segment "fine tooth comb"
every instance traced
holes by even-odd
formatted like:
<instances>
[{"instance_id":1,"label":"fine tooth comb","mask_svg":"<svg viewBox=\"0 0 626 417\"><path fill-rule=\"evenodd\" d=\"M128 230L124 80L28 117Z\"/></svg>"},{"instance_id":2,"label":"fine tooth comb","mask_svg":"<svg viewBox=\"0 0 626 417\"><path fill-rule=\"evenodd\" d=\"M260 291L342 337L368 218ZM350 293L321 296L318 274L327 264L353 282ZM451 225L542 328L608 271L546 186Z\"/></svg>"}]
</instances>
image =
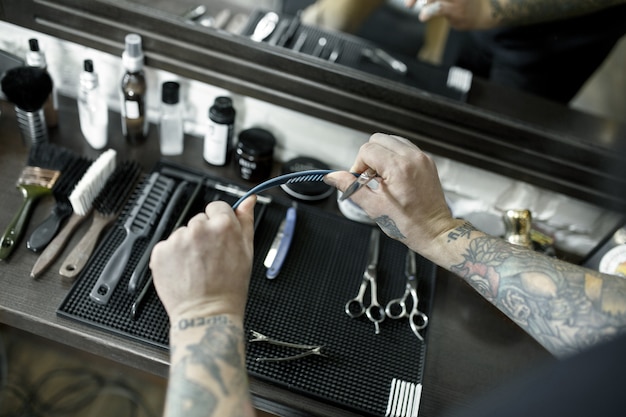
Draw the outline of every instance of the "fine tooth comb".
<instances>
[{"instance_id":1,"label":"fine tooth comb","mask_svg":"<svg viewBox=\"0 0 626 417\"><path fill-rule=\"evenodd\" d=\"M148 179L124 223L125 238L108 260L90 294L90 298L98 304L107 304L111 296L122 277L131 255L135 243L138 239L147 237L159 215L174 186L174 180L160 175L155 172Z\"/></svg>"},{"instance_id":2,"label":"fine tooth comb","mask_svg":"<svg viewBox=\"0 0 626 417\"><path fill-rule=\"evenodd\" d=\"M58 232L63 222L72 214L73 210L69 200L69 196L72 190L85 173L92 161L87 158L76 156L68 162L67 167L52 188L52 193L55 198L56 202L50 214L31 234L27 242L27 247L32 251L37 253L44 249L50 242Z\"/></svg>"},{"instance_id":3,"label":"fine tooth comb","mask_svg":"<svg viewBox=\"0 0 626 417\"><path fill-rule=\"evenodd\" d=\"M300 171L282 175L266 181L252 188L242 196L233 204L232 208L236 209L245 199L254 194L257 194L268 189L285 184L305 182L321 182L327 174L335 171L333 170L308 170L306 171Z\"/></svg>"},{"instance_id":4,"label":"fine tooth comb","mask_svg":"<svg viewBox=\"0 0 626 417\"><path fill-rule=\"evenodd\" d=\"M93 201L115 169L116 165L116 151L111 148L100 155L96 161L92 163L69 196L69 200L72 206L73 212L68 221L63 228L46 247L38 258L31 272L31 277L37 278L54 262L65 247L77 227L85 221L91 213L92 209Z\"/></svg>"},{"instance_id":5,"label":"fine tooth comb","mask_svg":"<svg viewBox=\"0 0 626 417\"><path fill-rule=\"evenodd\" d=\"M98 196L94 200L93 205L95 209L91 224L85 234L65 259L59 271L60 275L67 278L73 279L83 270L94 250L104 229L108 227L118 216L129 197L140 175L141 167L136 161L126 161L117 167Z\"/></svg>"},{"instance_id":6,"label":"fine tooth comb","mask_svg":"<svg viewBox=\"0 0 626 417\"><path fill-rule=\"evenodd\" d=\"M60 176L68 161L71 154L69 150L49 143L43 143L32 146L27 163L18 180L16 185L23 195L23 202L20 208L0 238L0 260L6 260L14 250L22 236L36 202L41 198L52 194L52 188Z\"/></svg>"}]
</instances>

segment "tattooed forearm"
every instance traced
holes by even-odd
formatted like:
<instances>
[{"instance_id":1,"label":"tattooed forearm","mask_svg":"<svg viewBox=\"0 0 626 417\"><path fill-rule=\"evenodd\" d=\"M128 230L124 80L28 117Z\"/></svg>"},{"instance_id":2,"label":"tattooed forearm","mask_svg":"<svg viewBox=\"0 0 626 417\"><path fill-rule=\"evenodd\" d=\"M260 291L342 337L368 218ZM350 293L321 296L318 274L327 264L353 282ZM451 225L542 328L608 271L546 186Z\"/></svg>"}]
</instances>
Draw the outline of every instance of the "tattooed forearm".
<instances>
[{"instance_id":1,"label":"tattooed forearm","mask_svg":"<svg viewBox=\"0 0 626 417\"><path fill-rule=\"evenodd\" d=\"M471 232L477 230L470 222L465 222L460 226L450 231L448 235L448 242L453 240L457 240L462 237L469 239Z\"/></svg>"},{"instance_id":2,"label":"tattooed forearm","mask_svg":"<svg viewBox=\"0 0 626 417\"><path fill-rule=\"evenodd\" d=\"M611 338L626 329L626 280L604 275L544 256L532 251L511 245L497 237L481 236L471 241L461 263L451 267L451 271L462 277L473 287L555 355L562 356L577 352L599 341Z\"/></svg>"},{"instance_id":3,"label":"tattooed forearm","mask_svg":"<svg viewBox=\"0 0 626 417\"><path fill-rule=\"evenodd\" d=\"M249 403L247 380L247 375L245 370L243 332L240 326L233 324L227 316L209 317L199 317L180 319L172 328L172 339L177 341L172 347L172 361L166 410L168 416L190 415L194 416L231 415L243 415Z\"/></svg>"},{"instance_id":4,"label":"tattooed forearm","mask_svg":"<svg viewBox=\"0 0 626 417\"><path fill-rule=\"evenodd\" d=\"M624 0L491 0L491 9L492 17L505 25L526 24L562 19L581 15L599 10L617 4L624 3Z\"/></svg>"}]
</instances>

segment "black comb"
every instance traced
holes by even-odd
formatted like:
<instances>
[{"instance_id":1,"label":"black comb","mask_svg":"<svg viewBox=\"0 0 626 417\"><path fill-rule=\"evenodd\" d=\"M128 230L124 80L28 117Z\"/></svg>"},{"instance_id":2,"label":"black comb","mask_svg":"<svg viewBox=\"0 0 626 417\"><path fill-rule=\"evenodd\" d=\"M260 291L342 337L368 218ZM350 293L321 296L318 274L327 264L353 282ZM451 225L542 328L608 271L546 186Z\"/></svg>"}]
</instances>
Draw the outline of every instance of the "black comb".
<instances>
[{"instance_id":1,"label":"black comb","mask_svg":"<svg viewBox=\"0 0 626 417\"><path fill-rule=\"evenodd\" d=\"M108 260L90 294L92 300L100 304L107 304L112 294L122 277L132 252L134 244L137 240L148 236L173 188L175 183L173 179L162 176L155 172L151 175L143 186L140 194L134 204L124 223L124 228L126 235L123 241Z\"/></svg>"},{"instance_id":2,"label":"black comb","mask_svg":"<svg viewBox=\"0 0 626 417\"><path fill-rule=\"evenodd\" d=\"M46 247L58 232L62 223L72 214L73 210L69 200L69 196L76 184L82 177L93 161L84 157L80 157L76 155L72 157L67 166L60 176L58 181L54 185L51 192L57 201L50 214L31 234L27 242L27 247L34 252L38 252Z\"/></svg>"},{"instance_id":3,"label":"black comb","mask_svg":"<svg viewBox=\"0 0 626 417\"><path fill-rule=\"evenodd\" d=\"M77 245L73 249L63 262L59 272L63 277L73 279L83 270L94 250L104 229L108 227L118 216L127 201L139 178L141 171L140 165L134 161L126 161L118 166L94 201L93 206L95 210L91 225Z\"/></svg>"}]
</instances>

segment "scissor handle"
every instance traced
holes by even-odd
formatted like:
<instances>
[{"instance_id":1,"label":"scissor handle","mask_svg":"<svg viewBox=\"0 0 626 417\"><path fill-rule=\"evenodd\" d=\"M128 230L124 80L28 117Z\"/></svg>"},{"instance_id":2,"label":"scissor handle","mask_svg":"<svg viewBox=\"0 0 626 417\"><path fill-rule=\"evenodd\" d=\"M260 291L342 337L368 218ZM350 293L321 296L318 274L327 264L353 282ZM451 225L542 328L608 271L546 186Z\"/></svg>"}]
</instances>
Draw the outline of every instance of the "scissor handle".
<instances>
[{"instance_id":1,"label":"scissor handle","mask_svg":"<svg viewBox=\"0 0 626 417\"><path fill-rule=\"evenodd\" d=\"M408 315L406 303L406 297L402 297L396 299L390 300L387 304L385 310L386 315L392 319L398 319L404 317Z\"/></svg>"},{"instance_id":2,"label":"scissor handle","mask_svg":"<svg viewBox=\"0 0 626 417\"><path fill-rule=\"evenodd\" d=\"M417 337L422 341L424 340L419 331L425 328L428 324L428 316L422 312L414 308L409 315L409 322L412 330Z\"/></svg>"},{"instance_id":3,"label":"scissor handle","mask_svg":"<svg viewBox=\"0 0 626 417\"><path fill-rule=\"evenodd\" d=\"M366 310L361 298L360 300L358 297L350 300L345 304L345 311L351 318L355 318L359 317L364 314Z\"/></svg>"}]
</instances>

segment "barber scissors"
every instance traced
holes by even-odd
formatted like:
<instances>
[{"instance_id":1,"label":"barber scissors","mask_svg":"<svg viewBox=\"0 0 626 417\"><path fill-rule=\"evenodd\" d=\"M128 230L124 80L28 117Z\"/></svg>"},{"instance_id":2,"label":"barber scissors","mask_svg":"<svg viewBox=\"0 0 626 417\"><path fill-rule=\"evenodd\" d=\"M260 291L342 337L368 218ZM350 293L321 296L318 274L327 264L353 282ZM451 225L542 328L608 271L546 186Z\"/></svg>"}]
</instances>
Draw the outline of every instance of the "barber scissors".
<instances>
[{"instance_id":1,"label":"barber scissors","mask_svg":"<svg viewBox=\"0 0 626 417\"><path fill-rule=\"evenodd\" d=\"M366 268L356 297L348 301L345 306L345 311L350 317L355 318L362 316L364 312L368 319L374 323L376 335L380 333L380 323L385 319L385 313L384 308L378 303L377 288L377 267L379 255L380 241L380 232L378 228L373 228L370 236L370 240L368 252L368 264ZM366 308L363 302L368 285L370 288L370 305Z\"/></svg>"},{"instance_id":2,"label":"barber scissors","mask_svg":"<svg viewBox=\"0 0 626 417\"><path fill-rule=\"evenodd\" d=\"M425 328L428 323L428 316L418 309L419 299L417 293L417 288L418 284L416 275L417 271L416 253L410 250L406 254L405 268L406 282L405 291L402 297L389 301L385 309L386 315L393 319L408 317L411 328L414 334L422 341L424 340L419 331ZM412 309L409 311L407 307L407 300L410 294L412 301Z\"/></svg>"}]
</instances>

